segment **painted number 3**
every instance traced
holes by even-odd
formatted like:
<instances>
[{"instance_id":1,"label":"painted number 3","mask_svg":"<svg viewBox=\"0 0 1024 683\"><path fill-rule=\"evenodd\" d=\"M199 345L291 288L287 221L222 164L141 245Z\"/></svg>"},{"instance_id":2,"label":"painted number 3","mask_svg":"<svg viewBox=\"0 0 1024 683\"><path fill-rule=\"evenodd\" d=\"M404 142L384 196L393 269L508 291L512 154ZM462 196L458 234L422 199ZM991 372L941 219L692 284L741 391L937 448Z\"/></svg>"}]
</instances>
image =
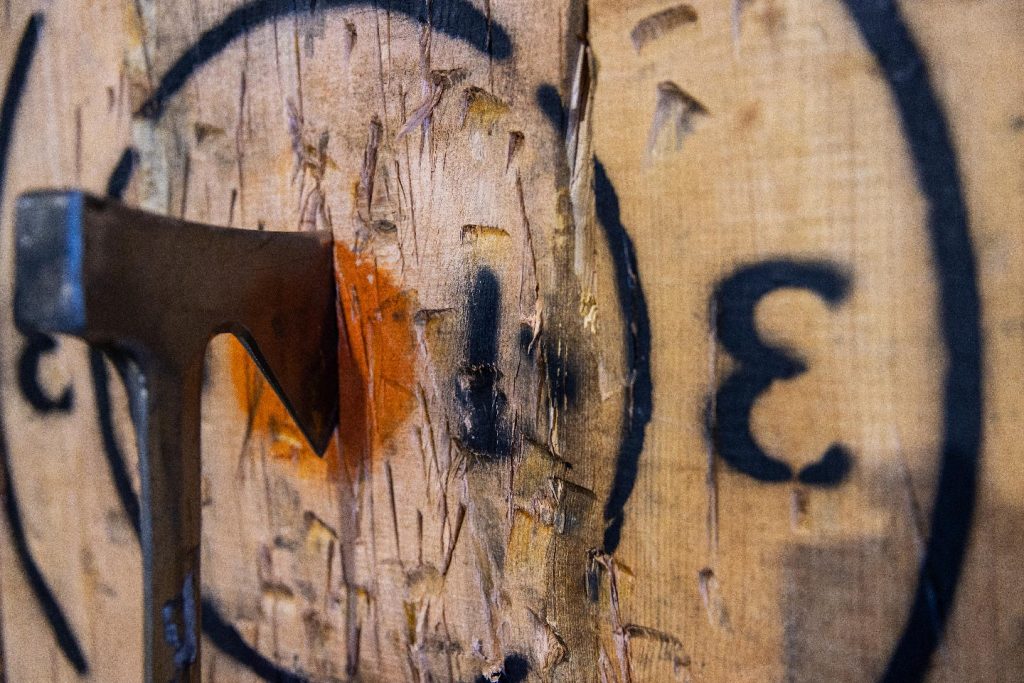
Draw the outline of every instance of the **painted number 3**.
<instances>
[{"instance_id":1,"label":"painted number 3","mask_svg":"<svg viewBox=\"0 0 1024 683\"><path fill-rule=\"evenodd\" d=\"M719 456L735 469L763 482L782 482L794 479L793 470L787 463L766 453L757 443L751 432L751 411L758 398L774 381L791 379L807 371L806 364L786 349L768 344L758 334L755 319L755 309L760 300L776 290L786 288L806 289L818 295L831 307L841 303L847 294L849 278L828 263L774 260L743 267L721 282L715 291L716 319L718 335L722 345L737 362L738 366L719 386L713 406L713 436ZM840 484L850 469L852 457L842 444L832 444L818 461L803 467L796 478L804 484L828 487Z\"/></svg>"}]
</instances>

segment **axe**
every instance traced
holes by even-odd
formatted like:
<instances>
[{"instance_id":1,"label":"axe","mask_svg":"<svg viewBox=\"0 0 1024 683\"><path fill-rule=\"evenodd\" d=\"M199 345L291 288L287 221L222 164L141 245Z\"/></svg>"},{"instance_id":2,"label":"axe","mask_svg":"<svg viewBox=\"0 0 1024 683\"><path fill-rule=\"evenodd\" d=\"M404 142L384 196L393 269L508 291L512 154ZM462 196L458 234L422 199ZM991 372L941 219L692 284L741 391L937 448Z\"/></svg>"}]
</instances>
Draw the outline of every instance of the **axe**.
<instances>
[{"instance_id":1,"label":"axe","mask_svg":"<svg viewBox=\"0 0 1024 683\"><path fill-rule=\"evenodd\" d=\"M201 501L200 413L205 349L212 335L229 331L243 343L314 450L322 455L338 422L338 332L331 234L325 232L285 233L220 228L182 221L129 208L117 202L72 190L22 194L16 205L15 323L22 332L71 334L107 351L125 377L138 448L141 489L140 523L143 563L144 681L200 682L200 585Z\"/></svg>"}]
</instances>

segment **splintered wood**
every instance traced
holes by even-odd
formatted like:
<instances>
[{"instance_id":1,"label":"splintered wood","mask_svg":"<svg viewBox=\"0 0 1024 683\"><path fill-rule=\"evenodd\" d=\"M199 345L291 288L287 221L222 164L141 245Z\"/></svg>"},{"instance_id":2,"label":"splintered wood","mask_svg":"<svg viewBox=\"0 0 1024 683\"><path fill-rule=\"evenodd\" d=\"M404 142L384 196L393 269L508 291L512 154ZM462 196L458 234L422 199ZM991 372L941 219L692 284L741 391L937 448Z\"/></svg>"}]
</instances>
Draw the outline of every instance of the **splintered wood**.
<instances>
[{"instance_id":1,"label":"splintered wood","mask_svg":"<svg viewBox=\"0 0 1024 683\"><path fill-rule=\"evenodd\" d=\"M31 187L78 186L185 219L259 230L333 230L339 295L342 426L324 459L313 455L269 386L233 338L212 340L203 399L203 670L206 681L719 681L1018 680L1024 676L1024 474L1017 459L1024 252L1019 235L1024 179L1024 8L998 0L911 2L833 0L574 1L435 0L431 3L102 0L86 4L15 2L0 8L3 107L0 111L0 453L3 462L2 643L7 680L137 681L142 664L136 461L124 387L100 354L68 339L24 338L11 322L12 200Z\"/></svg>"}]
</instances>

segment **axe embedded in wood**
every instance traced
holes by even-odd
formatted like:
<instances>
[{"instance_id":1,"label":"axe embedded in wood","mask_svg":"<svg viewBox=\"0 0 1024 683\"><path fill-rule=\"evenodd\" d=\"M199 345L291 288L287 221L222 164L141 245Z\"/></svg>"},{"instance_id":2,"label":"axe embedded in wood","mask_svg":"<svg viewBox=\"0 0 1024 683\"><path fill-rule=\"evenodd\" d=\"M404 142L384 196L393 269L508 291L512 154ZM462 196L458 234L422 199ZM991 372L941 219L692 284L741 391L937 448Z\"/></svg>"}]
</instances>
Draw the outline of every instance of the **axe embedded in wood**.
<instances>
[{"instance_id":1,"label":"axe embedded in wood","mask_svg":"<svg viewBox=\"0 0 1024 683\"><path fill-rule=\"evenodd\" d=\"M200 405L204 352L210 337L222 332L233 332L245 345L314 449L323 454L337 423L338 406L336 290L333 273L332 242L329 233L279 233L211 227L151 214L73 190L36 192L20 196L16 209L16 247L15 322L22 331L71 334L110 351L126 378L140 456L141 526L144 578L145 681L199 681L200 568L201 514Z\"/></svg>"}]
</instances>

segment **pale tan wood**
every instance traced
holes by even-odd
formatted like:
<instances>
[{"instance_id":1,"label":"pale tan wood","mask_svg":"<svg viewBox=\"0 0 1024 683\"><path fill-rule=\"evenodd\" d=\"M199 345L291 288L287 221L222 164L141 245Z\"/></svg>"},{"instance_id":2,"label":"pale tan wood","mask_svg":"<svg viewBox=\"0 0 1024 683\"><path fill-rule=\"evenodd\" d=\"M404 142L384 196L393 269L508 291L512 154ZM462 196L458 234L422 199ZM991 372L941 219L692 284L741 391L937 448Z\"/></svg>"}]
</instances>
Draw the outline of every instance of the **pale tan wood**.
<instances>
[{"instance_id":1,"label":"pale tan wood","mask_svg":"<svg viewBox=\"0 0 1024 683\"><path fill-rule=\"evenodd\" d=\"M306 449L271 392L226 337L212 343L204 402L204 594L250 647L280 669L316 681L473 681L524 661L530 681L873 680L881 674L905 622L929 525L938 467L944 358L926 210L891 92L841 1L473 2L491 22L492 55L445 32L447 3L434 1L434 24L371 6L301 8L252 28L189 78L156 122L134 114L181 54L241 3L144 1L39 6L47 18L17 125L5 188L0 247L0 377L10 465L31 549L82 645L93 680L135 680L140 668L139 551L103 454L86 351L68 339L42 360L41 383L53 395L70 382L76 401L71 413L40 416L22 399L15 374L23 342L10 323L11 206L17 193L40 185L81 185L100 193L126 144L140 152L126 201L190 220L269 230L332 229L338 240L344 328L352 342L345 391L370 397L366 416L349 401L339 445L321 461ZM1016 464L1022 253L1019 243L1022 10L1010 2L901 2L948 117L961 166L983 295L986 407L978 507L957 601L929 680L1017 680L1022 674L1021 468ZM855 465L845 483L832 489L756 482L716 458L705 432L704 405L736 363L721 346L710 298L716 284L742 263L780 257L833 260L851 275L850 295L833 309L805 290L774 292L757 309L759 330L803 355L810 371L766 391L752 413L753 433L764 448L799 468L836 441L849 446ZM650 322L653 407L619 546L611 556L601 552L621 432L636 390L627 350L638 331L620 296L623 246L595 214L595 157L616 190L622 224L632 240ZM8 680L76 680L27 584L8 533L0 554L4 658ZM509 446L488 454L463 429L481 420L465 407L477 339L493 324ZM206 680L258 680L206 637L203 654ZM30 7L20 3L3 15L0 67L6 75ZM131 436L121 384L111 379L119 441L131 464ZM557 91L567 111L552 125L539 103ZM502 29L511 36L512 56L500 54ZM480 299L500 288L496 311ZM678 116L693 128L675 140Z\"/></svg>"}]
</instances>

